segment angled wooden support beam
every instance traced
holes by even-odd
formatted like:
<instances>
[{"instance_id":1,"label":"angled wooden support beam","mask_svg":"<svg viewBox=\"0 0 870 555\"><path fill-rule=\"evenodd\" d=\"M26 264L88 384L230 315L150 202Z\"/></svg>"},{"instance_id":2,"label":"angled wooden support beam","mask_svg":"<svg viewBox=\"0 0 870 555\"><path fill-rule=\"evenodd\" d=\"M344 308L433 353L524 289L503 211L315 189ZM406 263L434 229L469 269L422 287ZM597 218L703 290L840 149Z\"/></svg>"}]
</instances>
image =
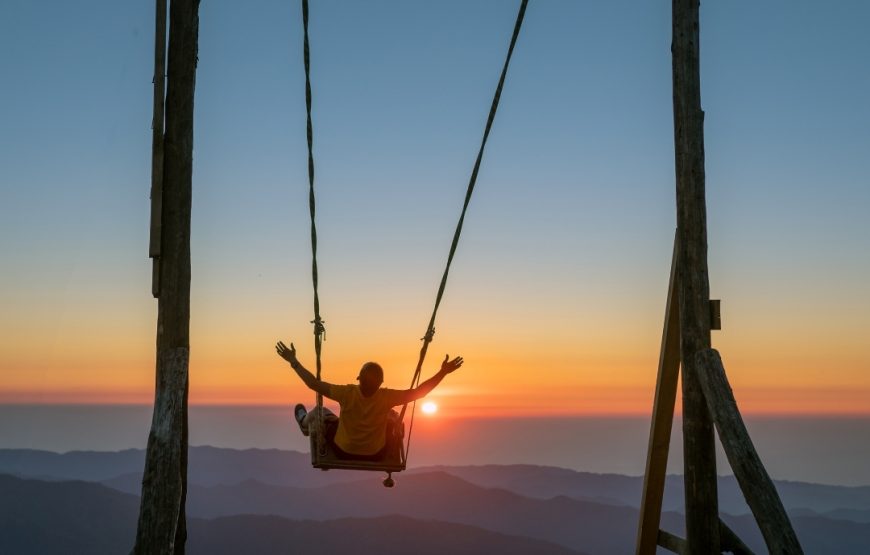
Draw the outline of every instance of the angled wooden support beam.
<instances>
[{"instance_id":1,"label":"angled wooden support beam","mask_svg":"<svg viewBox=\"0 0 870 555\"><path fill-rule=\"evenodd\" d=\"M705 349L696 354L697 379L701 387L727 458L749 506L761 531L771 555L796 555L804 553L779 496L755 449L738 409L719 354L715 349Z\"/></svg>"},{"instance_id":2,"label":"angled wooden support beam","mask_svg":"<svg viewBox=\"0 0 870 555\"><path fill-rule=\"evenodd\" d=\"M688 553L688 549L686 540L676 535L663 530L658 530L657 537L657 545L679 555L684 555Z\"/></svg>"},{"instance_id":3,"label":"angled wooden support beam","mask_svg":"<svg viewBox=\"0 0 870 555\"><path fill-rule=\"evenodd\" d=\"M721 542L721 552L736 555L756 555L720 518L719 523ZM687 543L685 539L676 535L663 530L658 530L657 535L656 542L658 546L678 554L684 554L688 553Z\"/></svg>"},{"instance_id":4,"label":"angled wooden support beam","mask_svg":"<svg viewBox=\"0 0 870 555\"><path fill-rule=\"evenodd\" d=\"M651 555L655 553L658 539L667 465L680 367L680 332L678 282L678 234L674 242L658 370L642 495L636 549L637 555ZM711 329L720 329L719 300L710 300L710 315Z\"/></svg>"},{"instance_id":5,"label":"angled wooden support beam","mask_svg":"<svg viewBox=\"0 0 870 555\"><path fill-rule=\"evenodd\" d=\"M675 238L671 266L662 336L657 380L650 431L647 457L640 511L636 550L636 554L651 555L655 553L658 538L667 464L679 375L680 354L679 333L679 309L676 285L677 259L677 247Z\"/></svg>"}]
</instances>

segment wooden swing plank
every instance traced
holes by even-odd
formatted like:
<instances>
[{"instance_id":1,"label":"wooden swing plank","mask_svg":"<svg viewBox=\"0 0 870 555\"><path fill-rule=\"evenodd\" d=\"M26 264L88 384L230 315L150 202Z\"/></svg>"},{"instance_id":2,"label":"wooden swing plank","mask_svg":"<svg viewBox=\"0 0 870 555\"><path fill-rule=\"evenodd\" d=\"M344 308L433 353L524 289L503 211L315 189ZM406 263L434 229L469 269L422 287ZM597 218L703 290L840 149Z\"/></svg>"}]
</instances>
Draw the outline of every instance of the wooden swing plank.
<instances>
[{"instance_id":1,"label":"wooden swing plank","mask_svg":"<svg viewBox=\"0 0 870 555\"><path fill-rule=\"evenodd\" d=\"M344 470L376 471L383 472L401 472L406 469L401 463L391 464L386 464L382 462L349 460L326 458L316 463L312 463L312 467L321 470L329 470L333 469Z\"/></svg>"},{"instance_id":2,"label":"wooden swing plank","mask_svg":"<svg viewBox=\"0 0 870 555\"><path fill-rule=\"evenodd\" d=\"M384 460L372 461L339 458L331 447L327 445L325 454L321 455L318 448L316 433L311 433L310 438L310 446L312 458L312 467L323 470L334 469L391 472L400 472L405 470L406 466L403 460L403 448L400 444L397 449L393 449Z\"/></svg>"}]
</instances>

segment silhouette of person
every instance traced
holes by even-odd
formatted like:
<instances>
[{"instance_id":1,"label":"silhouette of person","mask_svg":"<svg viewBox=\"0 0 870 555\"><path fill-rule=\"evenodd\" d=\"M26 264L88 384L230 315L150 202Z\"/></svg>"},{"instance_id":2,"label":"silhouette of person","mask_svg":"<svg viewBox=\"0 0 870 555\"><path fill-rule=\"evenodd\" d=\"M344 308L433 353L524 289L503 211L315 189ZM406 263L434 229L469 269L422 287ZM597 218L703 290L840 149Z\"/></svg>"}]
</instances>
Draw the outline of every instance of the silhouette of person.
<instances>
[{"instance_id":1,"label":"silhouette of person","mask_svg":"<svg viewBox=\"0 0 870 555\"><path fill-rule=\"evenodd\" d=\"M404 390L381 388L384 376L382 367L374 362L366 362L361 368L357 379L360 384L336 385L318 379L299 362L293 342L289 348L280 340L276 345L277 354L286 360L308 388L339 403L340 409L339 417L324 407L321 412L317 407L308 413L303 404L296 404L294 415L304 435L309 435L310 428L322 417L325 427L324 435L340 458L377 461L383 459L388 449L388 427L399 424L398 415L393 408L425 397L449 374L461 367L464 361L460 355L451 360L447 354L438 372L415 388Z\"/></svg>"}]
</instances>

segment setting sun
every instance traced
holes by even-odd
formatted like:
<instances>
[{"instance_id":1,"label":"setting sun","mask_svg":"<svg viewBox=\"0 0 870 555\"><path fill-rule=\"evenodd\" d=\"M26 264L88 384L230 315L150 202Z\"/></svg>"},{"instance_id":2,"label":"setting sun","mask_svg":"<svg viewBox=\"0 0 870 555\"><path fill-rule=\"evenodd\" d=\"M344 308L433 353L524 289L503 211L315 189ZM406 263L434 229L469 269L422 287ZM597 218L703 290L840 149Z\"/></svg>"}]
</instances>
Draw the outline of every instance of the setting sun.
<instances>
[{"instance_id":1,"label":"setting sun","mask_svg":"<svg viewBox=\"0 0 870 555\"><path fill-rule=\"evenodd\" d=\"M438 408L437 403L431 402L425 402L422 406L422 412L428 415L431 415L437 412Z\"/></svg>"}]
</instances>

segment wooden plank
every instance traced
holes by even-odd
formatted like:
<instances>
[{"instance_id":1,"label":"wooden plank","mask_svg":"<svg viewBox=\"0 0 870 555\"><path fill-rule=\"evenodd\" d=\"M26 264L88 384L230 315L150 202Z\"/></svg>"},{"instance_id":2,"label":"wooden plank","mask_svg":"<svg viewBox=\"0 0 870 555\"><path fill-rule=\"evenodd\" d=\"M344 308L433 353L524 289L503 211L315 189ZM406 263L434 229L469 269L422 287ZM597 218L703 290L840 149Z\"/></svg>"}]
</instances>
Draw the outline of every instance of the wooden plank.
<instances>
[{"instance_id":1,"label":"wooden plank","mask_svg":"<svg viewBox=\"0 0 870 555\"><path fill-rule=\"evenodd\" d=\"M192 195L192 166L194 97L198 36L198 16L199 0L172 0L169 10L168 84L166 97L165 152L163 175L162 233L160 259L160 295L158 299L156 386L153 419L148 441L134 554L183 554L185 550L188 436L190 284L190 222Z\"/></svg>"},{"instance_id":2,"label":"wooden plank","mask_svg":"<svg viewBox=\"0 0 870 555\"><path fill-rule=\"evenodd\" d=\"M320 454L318 447L319 437L317 432L311 431L309 442L312 456L312 466L317 469L325 470L336 469L370 471L401 472L406 469L403 446L401 437L397 436L396 441L383 460L373 461L346 459L340 458L326 442L325 454Z\"/></svg>"},{"instance_id":3,"label":"wooden plank","mask_svg":"<svg viewBox=\"0 0 870 555\"><path fill-rule=\"evenodd\" d=\"M665 311L657 378L640 510L636 550L637 554L651 555L655 553L659 530L669 448L673 423L673 419L679 374L680 353L679 348L679 309L676 285L677 248L675 235Z\"/></svg>"},{"instance_id":4,"label":"wooden plank","mask_svg":"<svg viewBox=\"0 0 870 555\"><path fill-rule=\"evenodd\" d=\"M155 41L155 62L153 82L152 151L151 198L149 249L149 257L156 259L160 258L161 248L162 222L162 192L164 157L164 119L165 85L166 29L166 0L156 0ZM155 298L159 296L159 273L155 271L152 281L152 293Z\"/></svg>"},{"instance_id":5,"label":"wooden plank","mask_svg":"<svg viewBox=\"0 0 870 555\"><path fill-rule=\"evenodd\" d=\"M670 533L663 530L659 530L657 536L657 545L674 553L681 555L688 553L688 549L686 540L676 535Z\"/></svg>"},{"instance_id":6,"label":"wooden plank","mask_svg":"<svg viewBox=\"0 0 870 555\"><path fill-rule=\"evenodd\" d=\"M683 404L683 427L686 527L688 551L692 553L705 553L717 550L719 543L718 506L714 430L697 378L695 353L710 347L710 317L704 163L703 115L700 98L699 41L699 0L672 0L672 41L673 97L678 241L680 262L678 266Z\"/></svg>"},{"instance_id":7,"label":"wooden plank","mask_svg":"<svg viewBox=\"0 0 870 555\"><path fill-rule=\"evenodd\" d=\"M715 349L706 349L696 355L697 363L695 367L704 395L708 402L725 453L746 500L760 528L769 552L773 555L803 553L802 549L778 494L755 449L738 409L719 354Z\"/></svg>"}]
</instances>

